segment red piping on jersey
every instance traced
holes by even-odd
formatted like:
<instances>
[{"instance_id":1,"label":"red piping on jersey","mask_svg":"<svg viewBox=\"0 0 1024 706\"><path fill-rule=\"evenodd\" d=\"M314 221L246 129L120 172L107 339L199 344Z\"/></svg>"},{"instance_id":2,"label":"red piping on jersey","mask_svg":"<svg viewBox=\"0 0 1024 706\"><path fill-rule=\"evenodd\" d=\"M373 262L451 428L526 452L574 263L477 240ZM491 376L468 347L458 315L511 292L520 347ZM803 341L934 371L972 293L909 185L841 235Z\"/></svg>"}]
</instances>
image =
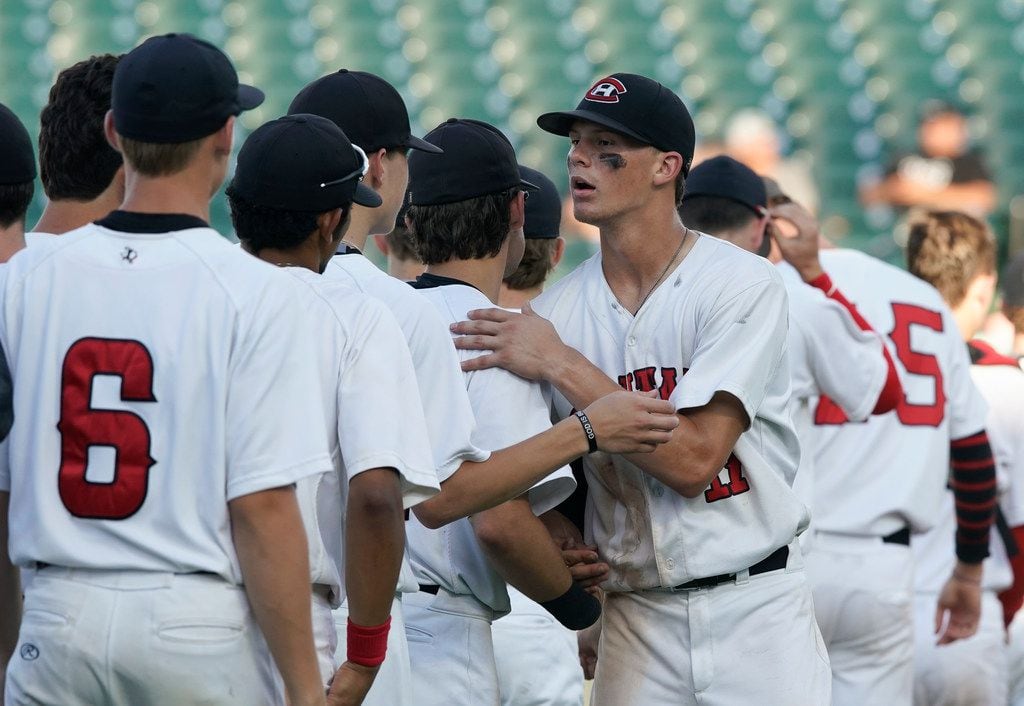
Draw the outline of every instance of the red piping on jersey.
<instances>
[{"instance_id":1,"label":"red piping on jersey","mask_svg":"<svg viewBox=\"0 0 1024 706\"><path fill-rule=\"evenodd\" d=\"M896 409L903 397L903 389L893 361L887 348L883 343L882 350L887 366L887 373L885 382L872 413L876 415L886 413ZM849 302L833 283L827 273L823 273L808 284L820 290L829 298L844 306L862 331L875 333L874 329L862 316L853 304Z\"/></svg>"}]
</instances>

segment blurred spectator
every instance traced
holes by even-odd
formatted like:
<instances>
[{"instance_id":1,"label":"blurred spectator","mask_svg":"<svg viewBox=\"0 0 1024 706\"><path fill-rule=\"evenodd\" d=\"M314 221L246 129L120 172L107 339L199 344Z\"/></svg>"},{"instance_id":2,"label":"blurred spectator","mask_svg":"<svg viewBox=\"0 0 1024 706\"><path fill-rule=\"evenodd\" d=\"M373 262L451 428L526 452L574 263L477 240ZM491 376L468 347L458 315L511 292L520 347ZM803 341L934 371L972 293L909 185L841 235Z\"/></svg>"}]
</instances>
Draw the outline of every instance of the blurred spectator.
<instances>
[{"instance_id":1,"label":"blurred spectator","mask_svg":"<svg viewBox=\"0 0 1024 706\"><path fill-rule=\"evenodd\" d=\"M1024 252L1020 252L1008 263L1003 272L1001 280L1003 294L1002 301L1002 312L1013 326L1014 334L1012 349L1012 355L1019 357L1024 355Z\"/></svg>"},{"instance_id":2,"label":"blurred spectator","mask_svg":"<svg viewBox=\"0 0 1024 706\"><path fill-rule=\"evenodd\" d=\"M765 112L753 108L737 111L728 121L724 136L725 153L741 162L760 175L772 177L792 199L814 214L819 213L820 197L809 166L805 161L797 158L784 158L782 154L782 144L776 123Z\"/></svg>"},{"instance_id":3,"label":"blurred spectator","mask_svg":"<svg viewBox=\"0 0 1024 706\"><path fill-rule=\"evenodd\" d=\"M933 102L926 105L918 131L918 147L916 151L899 155L890 164L882 181L862 188L861 197L866 205L888 204L902 209L916 207L960 210L983 219L995 208L996 190L989 170L979 152L970 148L966 117L953 105L942 102Z\"/></svg>"}]
</instances>

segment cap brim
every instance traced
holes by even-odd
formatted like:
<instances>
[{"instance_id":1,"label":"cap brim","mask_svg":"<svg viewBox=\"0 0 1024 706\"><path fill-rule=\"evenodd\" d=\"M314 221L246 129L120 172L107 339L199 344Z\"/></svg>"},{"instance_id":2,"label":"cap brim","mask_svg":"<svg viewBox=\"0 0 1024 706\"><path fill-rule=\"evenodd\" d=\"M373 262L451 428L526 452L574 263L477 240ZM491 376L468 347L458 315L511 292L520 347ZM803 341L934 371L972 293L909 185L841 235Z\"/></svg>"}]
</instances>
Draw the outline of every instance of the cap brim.
<instances>
[{"instance_id":1,"label":"cap brim","mask_svg":"<svg viewBox=\"0 0 1024 706\"><path fill-rule=\"evenodd\" d=\"M238 102L240 109L244 111L253 109L261 105L265 99L265 94L259 89L246 84L239 84L238 89Z\"/></svg>"},{"instance_id":2,"label":"cap brim","mask_svg":"<svg viewBox=\"0 0 1024 706\"><path fill-rule=\"evenodd\" d=\"M643 136L621 123L602 114L585 110L572 110L574 111L555 112L543 114L536 119L539 127L547 132L562 136L568 136L571 128L574 123L581 120L591 122L632 138L648 145L652 144L649 138Z\"/></svg>"},{"instance_id":3,"label":"cap brim","mask_svg":"<svg viewBox=\"0 0 1024 706\"><path fill-rule=\"evenodd\" d=\"M362 206L374 208L382 206L382 198L374 191L362 183L358 183L352 198L353 203Z\"/></svg>"},{"instance_id":4,"label":"cap brim","mask_svg":"<svg viewBox=\"0 0 1024 706\"><path fill-rule=\"evenodd\" d=\"M442 154L443 150L439 147L420 138L410 135L405 145L407 148L429 153L438 154Z\"/></svg>"}]
</instances>

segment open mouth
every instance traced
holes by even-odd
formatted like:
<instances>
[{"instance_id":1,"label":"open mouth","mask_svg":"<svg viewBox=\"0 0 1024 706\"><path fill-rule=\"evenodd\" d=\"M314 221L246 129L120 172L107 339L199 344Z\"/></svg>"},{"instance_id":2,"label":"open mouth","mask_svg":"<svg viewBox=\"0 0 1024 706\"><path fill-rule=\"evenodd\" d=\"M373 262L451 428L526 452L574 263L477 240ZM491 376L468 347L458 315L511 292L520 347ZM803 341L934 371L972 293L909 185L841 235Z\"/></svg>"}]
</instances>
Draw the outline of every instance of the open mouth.
<instances>
[{"instance_id":1,"label":"open mouth","mask_svg":"<svg viewBox=\"0 0 1024 706\"><path fill-rule=\"evenodd\" d=\"M595 186L584 179L575 175L570 181L570 185L574 196L586 196L591 194L596 190Z\"/></svg>"}]
</instances>

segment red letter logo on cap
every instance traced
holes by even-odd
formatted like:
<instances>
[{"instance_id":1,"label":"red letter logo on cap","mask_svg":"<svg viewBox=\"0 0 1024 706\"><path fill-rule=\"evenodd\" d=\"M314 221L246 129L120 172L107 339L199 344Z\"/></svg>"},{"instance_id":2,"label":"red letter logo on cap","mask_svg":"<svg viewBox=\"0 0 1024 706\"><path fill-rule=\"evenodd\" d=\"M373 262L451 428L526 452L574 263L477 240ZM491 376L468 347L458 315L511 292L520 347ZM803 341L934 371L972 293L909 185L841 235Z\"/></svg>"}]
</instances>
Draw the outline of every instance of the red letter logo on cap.
<instances>
[{"instance_id":1,"label":"red letter logo on cap","mask_svg":"<svg viewBox=\"0 0 1024 706\"><path fill-rule=\"evenodd\" d=\"M621 81L613 77L606 77L593 85L584 97L589 101L605 103L615 103L619 102L619 95L627 92L626 88Z\"/></svg>"}]
</instances>

